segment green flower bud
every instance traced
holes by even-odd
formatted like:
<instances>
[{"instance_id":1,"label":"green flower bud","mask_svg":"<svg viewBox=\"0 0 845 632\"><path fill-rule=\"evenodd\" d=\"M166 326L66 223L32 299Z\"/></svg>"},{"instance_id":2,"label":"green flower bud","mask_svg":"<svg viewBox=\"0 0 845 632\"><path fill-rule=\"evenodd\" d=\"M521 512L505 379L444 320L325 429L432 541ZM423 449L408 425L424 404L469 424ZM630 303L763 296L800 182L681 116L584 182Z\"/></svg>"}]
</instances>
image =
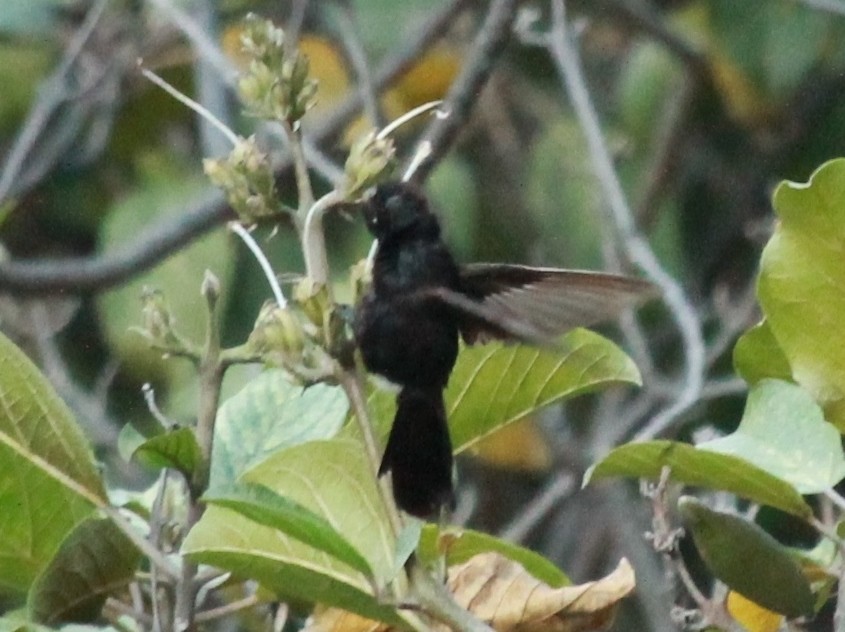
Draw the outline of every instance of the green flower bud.
<instances>
[{"instance_id":1,"label":"green flower bud","mask_svg":"<svg viewBox=\"0 0 845 632\"><path fill-rule=\"evenodd\" d=\"M142 306L142 327L145 333L154 341L163 342L173 337L171 313L163 294L160 290L145 286L141 294Z\"/></svg>"},{"instance_id":2,"label":"green flower bud","mask_svg":"<svg viewBox=\"0 0 845 632\"><path fill-rule=\"evenodd\" d=\"M348 199L353 199L372 186L389 177L394 165L395 148L391 138L379 138L374 130L359 138L352 146L345 165L344 189L345 195Z\"/></svg>"},{"instance_id":3,"label":"green flower bud","mask_svg":"<svg viewBox=\"0 0 845 632\"><path fill-rule=\"evenodd\" d=\"M241 41L244 52L252 58L249 67L238 83L239 92L250 113L258 117L286 122L294 128L299 121L314 104L317 84L309 75L308 59L295 50L286 50L284 32L270 22L251 15L247 19Z\"/></svg>"},{"instance_id":4,"label":"green flower bud","mask_svg":"<svg viewBox=\"0 0 845 632\"><path fill-rule=\"evenodd\" d=\"M325 285L316 282L309 277L305 277L294 287L294 299L299 305L304 313L313 324L319 327L323 327L330 304L329 296Z\"/></svg>"},{"instance_id":5,"label":"green flower bud","mask_svg":"<svg viewBox=\"0 0 845 632\"><path fill-rule=\"evenodd\" d=\"M280 212L275 190L275 180L268 156L258 148L255 137L240 140L225 159L204 159L203 164L204 171L212 183L223 190L230 205L245 223L251 224L263 218L275 216Z\"/></svg>"},{"instance_id":6,"label":"green flower bud","mask_svg":"<svg viewBox=\"0 0 845 632\"><path fill-rule=\"evenodd\" d=\"M280 308L274 303L268 302L262 307L253 330L249 337L248 344L257 352L270 358L279 353L283 362L297 362L301 359L306 339L301 325L295 314L289 310Z\"/></svg>"}]
</instances>

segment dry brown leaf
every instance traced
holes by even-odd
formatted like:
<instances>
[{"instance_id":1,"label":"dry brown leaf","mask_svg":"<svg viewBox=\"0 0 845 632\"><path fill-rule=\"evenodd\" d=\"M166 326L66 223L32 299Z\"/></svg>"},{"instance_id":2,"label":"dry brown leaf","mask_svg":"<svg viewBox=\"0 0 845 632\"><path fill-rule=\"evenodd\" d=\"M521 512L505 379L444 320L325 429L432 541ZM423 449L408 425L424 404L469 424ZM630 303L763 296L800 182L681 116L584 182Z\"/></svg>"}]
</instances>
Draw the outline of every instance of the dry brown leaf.
<instances>
[{"instance_id":1,"label":"dry brown leaf","mask_svg":"<svg viewBox=\"0 0 845 632\"><path fill-rule=\"evenodd\" d=\"M474 557L464 564L449 569L448 587L458 603L499 632L533 632L537 631L580 632L605 630L612 622L618 603L634 589L635 583L634 571L626 559L622 559L614 571L600 580L579 585L553 589L530 575L521 565L496 553L488 552Z\"/></svg>"},{"instance_id":2,"label":"dry brown leaf","mask_svg":"<svg viewBox=\"0 0 845 632\"><path fill-rule=\"evenodd\" d=\"M302 632L387 632L393 629L389 624L372 620L347 611L332 607L326 608L319 608L315 611Z\"/></svg>"},{"instance_id":3,"label":"dry brown leaf","mask_svg":"<svg viewBox=\"0 0 845 632\"><path fill-rule=\"evenodd\" d=\"M449 568L447 586L458 604L492 627L498 632L595 632L608 629L613 620L619 602L634 590L635 584L634 570L624 557L615 570L602 579L575 586L554 589L533 577L519 564L492 551L474 556L465 563ZM326 608L315 613L304 632L389 632L392 627L334 608Z\"/></svg>"}]
</instances>

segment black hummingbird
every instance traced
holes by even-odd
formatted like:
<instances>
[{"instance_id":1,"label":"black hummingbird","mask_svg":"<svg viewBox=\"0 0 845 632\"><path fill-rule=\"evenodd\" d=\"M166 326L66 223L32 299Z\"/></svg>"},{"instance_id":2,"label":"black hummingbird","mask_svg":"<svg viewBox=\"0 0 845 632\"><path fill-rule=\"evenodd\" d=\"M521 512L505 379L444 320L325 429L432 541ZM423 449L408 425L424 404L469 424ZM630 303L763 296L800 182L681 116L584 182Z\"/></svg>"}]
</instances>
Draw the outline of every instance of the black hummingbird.
<instances>
[{"instance_id":1,"label":"black hummingbird","mask_svg":"<svg viewBox=\"0 0 845 632\"><path fill-rule=\"evenodd\" d=\"M372 284L357 306L354 324L355 337L367 369L400 386L395 417L378 474L392 473L393 495L399 508L420 517L430 517L443 506L453 503L452 452L442 394L457 358L459 335L469 344L501 338L545 345L569 329L611 319L652 292L654 286L643 280L603 273L501 264L477 264L459 267L442 240L439 223L422 194L411 183L393 182L378 186L363 208L366 225L378 242L372 273Z\"/></svg>"}]
</instances>

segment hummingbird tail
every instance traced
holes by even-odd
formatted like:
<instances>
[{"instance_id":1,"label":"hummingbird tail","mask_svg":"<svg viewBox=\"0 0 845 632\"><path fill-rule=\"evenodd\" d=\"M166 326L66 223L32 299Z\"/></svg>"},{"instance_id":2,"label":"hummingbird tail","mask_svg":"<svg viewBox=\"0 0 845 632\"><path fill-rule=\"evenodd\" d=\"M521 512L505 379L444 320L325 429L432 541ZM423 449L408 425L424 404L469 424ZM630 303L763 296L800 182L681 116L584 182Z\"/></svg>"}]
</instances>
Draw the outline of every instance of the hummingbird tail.
<instances>
[{"instance_id":1,"label":"hummingbird tail","mask_svg":"<svg viewBox=\"0 0 845 632\"><path fill-rule=\"evenodd\" d=\"M392 475L392 486L395 501L402 510L422 518L433 517L443 505L454 505L454 493L452 481L452 450L441 389L423 389L405 386L397 397L397 411L379 471L380 476L390 471Z\"/></svg>"}]
</instances>

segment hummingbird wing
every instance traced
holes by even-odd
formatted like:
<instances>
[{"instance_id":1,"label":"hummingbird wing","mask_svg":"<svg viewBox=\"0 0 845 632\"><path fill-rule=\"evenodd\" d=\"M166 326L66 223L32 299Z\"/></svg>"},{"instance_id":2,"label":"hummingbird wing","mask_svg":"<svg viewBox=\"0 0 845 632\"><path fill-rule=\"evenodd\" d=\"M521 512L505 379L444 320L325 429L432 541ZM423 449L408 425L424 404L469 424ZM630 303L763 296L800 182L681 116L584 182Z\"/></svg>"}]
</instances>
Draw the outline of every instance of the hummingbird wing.
<instances>
[{"instance_id":1,"label":"hummingbird wing","mask_svg":"<svg viewBox=\"0 0 845 632\"><path fill-rule=\"evenodd\" d=\"M463 338L469 344L488 341L492 339L517 340L538 344L546 343L574 327L587 326L616 318L627 308L633 307L656 295L656 287L645 280L600 272L533 267L503 264L474 264L461 268L461 292L440 288L434 291L440 300L459 312L459 327Z\"/></svg>"}]
</instances>

